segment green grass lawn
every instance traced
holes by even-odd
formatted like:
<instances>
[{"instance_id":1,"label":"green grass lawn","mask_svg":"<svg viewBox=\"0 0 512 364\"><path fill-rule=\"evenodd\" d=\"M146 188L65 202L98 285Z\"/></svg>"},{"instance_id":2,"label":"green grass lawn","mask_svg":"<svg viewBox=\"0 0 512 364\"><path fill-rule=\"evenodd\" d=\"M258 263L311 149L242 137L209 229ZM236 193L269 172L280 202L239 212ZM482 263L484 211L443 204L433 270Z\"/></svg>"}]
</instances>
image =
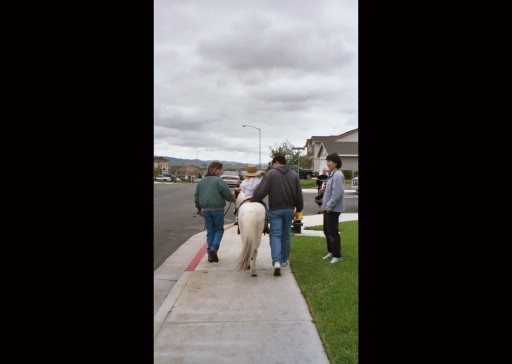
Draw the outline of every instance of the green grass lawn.
<instances>
[{"instance_id":1,"label":"green grass lawn","mask_svg":"<svg viewBox=\"0 0 512 364\"><path fill-rule=\"evenodd\" d=\"M300 179L300 182L302 189L315 188L317 187L316 183L316 179L304 180L306 179Z\"/></svg>"},{"instance_id":2,"label":"green grass lawn","mask_svg":"<svg viewBox=\"0 0 512 364\"><path fill-rule=\"evenodd\" d=\"M325 237L292 236L291 247L290 266L309 307L312 316L331 363L358 364L358 221L340 222L343 261L333 264L321 259L327 253ZM312 227L312 230L322 230L322 226Z\"/></svg>"},{"instance_id":3,"label":"green grass lawn","mask_svg":"<svg viewBox=\"0 0 512 364\"><path fill-rule=\"evenodd\" d=\"M304 189L317 188L316 181L316 179L304 180L306 179L301 179L300 181L302 189ZM350 179L345 179L345 187L348 189L350 185L351 181Z\"/></svg>"}]
</instances>

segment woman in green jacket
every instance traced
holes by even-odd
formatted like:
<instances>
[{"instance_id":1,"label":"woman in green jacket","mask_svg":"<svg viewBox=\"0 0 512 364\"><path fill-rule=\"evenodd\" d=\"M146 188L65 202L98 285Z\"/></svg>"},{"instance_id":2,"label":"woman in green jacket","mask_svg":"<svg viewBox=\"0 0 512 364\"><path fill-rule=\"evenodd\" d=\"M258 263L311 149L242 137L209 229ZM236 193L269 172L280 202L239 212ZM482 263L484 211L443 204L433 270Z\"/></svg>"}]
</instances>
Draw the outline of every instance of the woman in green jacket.
<instances>
[{"instance_id":1,"label":"woman in green jacket","mask_svg":"<svg viewBox=\"0 0 512 364\"><path fill-rule=\"evenodd\" d=\"M208 262L218 262L218 254L217 254L224 231L224 210L226 203L225 201L234 202L234 197L226 183L221 178L223 163L216 161L212 161L208 167L207 174L198 182L195 193L195 205L198 211L197 214L203 217L207 233L208 257Z\"/></svg>"}]
</instances>

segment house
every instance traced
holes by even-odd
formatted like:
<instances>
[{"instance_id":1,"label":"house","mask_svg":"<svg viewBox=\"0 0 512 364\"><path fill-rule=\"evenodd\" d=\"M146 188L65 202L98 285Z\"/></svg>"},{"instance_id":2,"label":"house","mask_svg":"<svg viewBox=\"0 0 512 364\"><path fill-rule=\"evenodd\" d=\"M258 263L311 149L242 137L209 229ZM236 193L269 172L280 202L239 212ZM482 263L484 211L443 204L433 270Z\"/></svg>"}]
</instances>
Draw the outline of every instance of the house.
<instances>
[{"instance_id":1,"label":"house","mask_svg":"<svg viewBox=\"0 0 512 364\"><path fill-rule=\"evenodd\" d=\"M313 170L321 174L322 169L326 166L326 156L333 153L337 153L340 157L342 161L342 170L351 170L354 176L354 172L358 172L358 128L356 128L339 135L321 136L313 136L306 141L307 156L313 160Z\"/></svg>"},{"instance_id":2,"label":"house","mask_svg":"<svg viewBox=\"0 0 512 364\"><path fill-rule=\"evenodd\" d=\"M198 177L202 177L205 172L204 168L200 168L194 165L190 164L179 168L175 171L175 177L179 178L182 180L188 180L192 181L194 178Z\"/></svg>"},{"instance_id":3,"label":"house","mask_svg":"<svg viewBox=\"0 0 512 364\"><path fill-rule=\"evenodd\" d=\"M168 164L168 160L164 158L161 156L154 156L154 168L158 168L160 169L160 173L164 173L168 171L169 166Z\"/></svg>"}]
</instances>

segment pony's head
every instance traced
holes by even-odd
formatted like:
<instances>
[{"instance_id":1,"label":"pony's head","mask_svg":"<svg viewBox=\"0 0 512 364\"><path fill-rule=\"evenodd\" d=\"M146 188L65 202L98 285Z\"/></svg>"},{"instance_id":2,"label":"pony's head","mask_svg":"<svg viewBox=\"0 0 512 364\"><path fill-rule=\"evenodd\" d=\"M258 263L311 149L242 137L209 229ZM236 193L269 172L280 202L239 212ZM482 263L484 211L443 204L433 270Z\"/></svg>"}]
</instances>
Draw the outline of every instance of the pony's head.
<instances>
[{"instance_id":1,"label":"pony's head","mask_svg":"<svg viewBox=\"0 0 512 364\"><path fill-rule=\"evenodd\" d=\"M242 192L240 188L235 188L234 191L235 202L236 208L238 208L240 204L244 201L245 197L244 193Z\"/></svg>"}]
</instances>

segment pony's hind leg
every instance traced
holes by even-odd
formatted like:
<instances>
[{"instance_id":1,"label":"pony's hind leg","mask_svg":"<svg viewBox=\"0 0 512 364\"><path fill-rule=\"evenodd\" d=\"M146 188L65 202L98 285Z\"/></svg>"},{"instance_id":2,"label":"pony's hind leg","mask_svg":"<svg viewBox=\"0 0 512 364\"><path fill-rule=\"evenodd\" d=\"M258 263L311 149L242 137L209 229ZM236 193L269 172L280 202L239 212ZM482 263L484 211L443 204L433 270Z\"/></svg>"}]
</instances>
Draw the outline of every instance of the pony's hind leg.
<instances>
[{"instance_id":1,"label":"pony's hind leg","mask_svg":"<svg viewBox=\"0 0 512 364\"><path fill-rule=\"evenodd\" d=\"M258 276L257 275L255 270L256 262L257 253L257 249L255 249L253 255L254 253L252 260L252 269L251 273L253 274L250 274L254 277Z\"/></svg>"}]
</instances>

